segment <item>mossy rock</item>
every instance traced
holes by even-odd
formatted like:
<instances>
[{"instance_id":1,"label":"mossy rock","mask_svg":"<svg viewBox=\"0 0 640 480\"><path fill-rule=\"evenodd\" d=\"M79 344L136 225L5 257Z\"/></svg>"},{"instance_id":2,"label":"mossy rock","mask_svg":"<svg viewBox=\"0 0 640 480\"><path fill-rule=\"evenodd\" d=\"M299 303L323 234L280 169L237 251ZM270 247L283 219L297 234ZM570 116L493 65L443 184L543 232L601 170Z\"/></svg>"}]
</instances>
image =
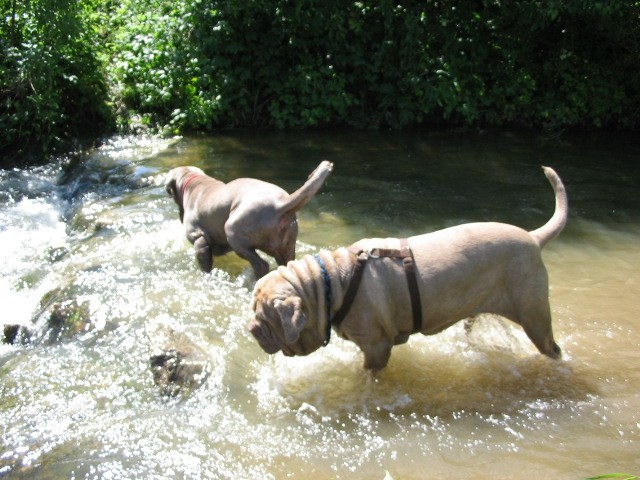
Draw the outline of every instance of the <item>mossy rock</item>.
<instances>
[{"instance_id":1,"label":"mossy rock","mask_svg":"<svg viewBox=\"0 0 640 480\"><path fill-rule=\"evenodd\" d=\"M205 352L184 334L165 327L154 335L160 341L159 345L150 357L149 362L154 382L162 395L174 397L181 395L186 395L203 384L209 373L209 364Z\"/></svg>"},{"instance_id":2,"label":"mossy rock","mask_svg":"<svg viewBox=\"0 0 640 480\"><path fill-rule=\"evenodd\" d=\"M92 325L88 300L80 303L76 298L72 298L76 295L71 281L48 292L41 298L38 311L34 318L34 324L38 325L37 329L44 334L44 341L50 343L64 338L68 338L90 329Z\"/></svg>"},{"instance_id":3,"label":"mossy rock","mask_svg":"<svg viewBox=\"0 0 640 480\"><path fill-rule=\"evenodd\" d=\"M3 335L2 342L6 344L11 344L11 345L28 343L30 339L32 334L30 330L23 325L15 324L6 324L3 328Z\"/></svg>"},{"instance_id":4,"label":"mossy rock","mask_svg":"<svg viewBox=\"0 0 640 480\"><path fill-rule=\"evenodd\" d=\"M48 321L48 326L53 330L58 330L71 335L76 334L80 332L85 331L90 324L90 318L89 303L85 301L80 305L75 299L53 304Z\"/></svg>"}]
</instances>

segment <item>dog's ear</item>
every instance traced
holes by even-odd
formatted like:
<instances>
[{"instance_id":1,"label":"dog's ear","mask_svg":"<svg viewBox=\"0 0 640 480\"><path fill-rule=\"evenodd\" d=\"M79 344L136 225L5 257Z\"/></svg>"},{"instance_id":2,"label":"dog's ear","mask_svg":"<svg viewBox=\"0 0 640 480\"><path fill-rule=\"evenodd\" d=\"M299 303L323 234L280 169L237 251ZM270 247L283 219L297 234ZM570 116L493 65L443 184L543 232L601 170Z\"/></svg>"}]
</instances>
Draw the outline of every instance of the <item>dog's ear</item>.
<instances>
[{"instance_id":1,"label":"dog's ear","mask_svg":"<svg viewBox=\"0 0 640 480\"><path fill-rule=\"evenodd\" d=\"M274 302L274 306L280 317L286 342L292 344L298 340L300 335L306 324L306 317L305 317L301 307L301 301L299 297L291 297L284 300L277 300Z\"/></svg>"},{"instance_id":2,"label":"dog's ear","mask_svg":"<svg viewBox=\"0 0 640 480\"><path fill-rule=\"evenodd\" d=\"M165 185L165 189L168 194L176 201L177 201L177 191L176 180L174 176L172 175L170 179L168 179Z\"/></svg>"},{"instance_id":3,"label":"dog's ear","mask_svg":"<svg viewBox=\"0 0 640 480\"><path fill-rule=\"evenodd\" d=\"M165 189L169 196L171 196L176 204L178 205L179 209L179 217L181 222L183 222L184 214L184 208L181 199L178 199L178 191L177 182L173 171L169 173L169 177L165 185Z\"/></svg>"}]
</instances>

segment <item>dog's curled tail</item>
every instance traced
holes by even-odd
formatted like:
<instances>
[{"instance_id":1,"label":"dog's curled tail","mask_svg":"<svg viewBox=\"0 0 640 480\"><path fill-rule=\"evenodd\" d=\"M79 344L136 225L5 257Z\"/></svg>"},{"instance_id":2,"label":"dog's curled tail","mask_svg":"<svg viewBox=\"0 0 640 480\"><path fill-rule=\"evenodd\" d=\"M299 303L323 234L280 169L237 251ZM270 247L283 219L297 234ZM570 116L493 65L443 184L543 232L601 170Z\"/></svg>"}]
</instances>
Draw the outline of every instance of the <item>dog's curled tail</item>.
<instances>
[{"instance_id":1,"label":"dog's curled tail","mask_svg":"<svg viewBox=\"0 0 640 480\"><path fill-rule=\"evenodd\" d=\"M277 205L277 209L281 214L290 213L294 213L303 208L320 189L331 172L334 164L326 160L321 162L318 166L309 176L307 180L302 186L287 197L281 204Z\"/></svg>"},{"instance_id":2,"label":"dog's curled tail","mask_svg":"<svg viewBox=\"0 0 640 480\"><path fill-rule=\"evenodd\" d=\"M541 227L530 232L533 237L541 248L558 235L563 229L566 223L568 215L568 200L565 188L560 178L552 168L543 166L544 173L550 182L555 193L555 211L553 215L547 223Z\"/></svg>"}]
</instances>

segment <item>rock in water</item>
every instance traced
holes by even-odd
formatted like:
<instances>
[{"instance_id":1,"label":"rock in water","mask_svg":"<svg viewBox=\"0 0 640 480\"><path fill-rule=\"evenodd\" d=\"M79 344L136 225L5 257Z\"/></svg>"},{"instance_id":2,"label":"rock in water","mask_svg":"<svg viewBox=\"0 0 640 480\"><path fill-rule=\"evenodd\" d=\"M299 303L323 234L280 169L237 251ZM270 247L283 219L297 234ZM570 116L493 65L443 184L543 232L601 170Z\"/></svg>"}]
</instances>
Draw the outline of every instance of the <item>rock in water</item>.
<instances>
[{"instance_id":1,"label":"rock in water","mask_svg":"<svg viewBox=\"0 0 640 480\"><path fill-rule=\"evenodd\" d=\"M155 384L159 387L161 394L168 396L177 396L189 393L203 384L209 373L209 365L205 352L186 335L164 326L158 333L159 346L150 357L150 366Z\"/></svg>"}]
</instances>

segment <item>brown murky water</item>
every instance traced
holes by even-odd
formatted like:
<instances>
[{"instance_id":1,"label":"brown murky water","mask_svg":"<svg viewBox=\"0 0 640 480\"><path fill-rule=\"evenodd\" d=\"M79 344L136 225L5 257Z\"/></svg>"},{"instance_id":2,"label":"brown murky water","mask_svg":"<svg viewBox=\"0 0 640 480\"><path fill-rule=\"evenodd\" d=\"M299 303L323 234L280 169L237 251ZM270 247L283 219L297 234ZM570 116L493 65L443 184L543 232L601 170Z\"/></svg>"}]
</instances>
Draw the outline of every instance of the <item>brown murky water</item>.
<instances>
[{"instance_id":1,"label":"brown murky water","mask_svg":"<svg viewBox=\"0 0 640 480\"><path fill-rule=\"evenodd\" d=\"M640 395L638 298L640 293L640 144L618 138L534 137L486 134L266 133L224 135L165 142L141 139L116 139L90 157L83 166L64 176L59 165L0 173L0 257L4 266L0 274L1 324L24 324L34 331L31 344L0 346L0 476L4 478L93 478L374 479L469 478L540 478L575 479L621 471L640 474ZM550 277L555 336L565 356L557 363L539 355L519 327L499 318L483 316L469 335L461 324L433 337L413 336L408 344L394 348L389 366L375 379L363 371L361 355L355 346L333 336L330 345L305 358L263 354L247 330L252 279L248 264L232 254L218 261L212 274L198 273L190 244L185 241L175 206L162 189L162 174L176 165L197 165L223 181L246 175L274 182L292 192L324 158L334 161L334 172L318 196L301 212L298 255L349 244L362 237L413 235L468 221L498 220L533 229L545 222L553 210L553 193L538 165L552 165L565 181L572 211L567 229L543 251ZM160 329L169 327L185 335L207 355L211 374L200 388L173 400L159 395L148 365ZM81 332L53 339L37 307L44 295L55 290L89 308L90 324Z\"/></svg>"}]
</instances>

